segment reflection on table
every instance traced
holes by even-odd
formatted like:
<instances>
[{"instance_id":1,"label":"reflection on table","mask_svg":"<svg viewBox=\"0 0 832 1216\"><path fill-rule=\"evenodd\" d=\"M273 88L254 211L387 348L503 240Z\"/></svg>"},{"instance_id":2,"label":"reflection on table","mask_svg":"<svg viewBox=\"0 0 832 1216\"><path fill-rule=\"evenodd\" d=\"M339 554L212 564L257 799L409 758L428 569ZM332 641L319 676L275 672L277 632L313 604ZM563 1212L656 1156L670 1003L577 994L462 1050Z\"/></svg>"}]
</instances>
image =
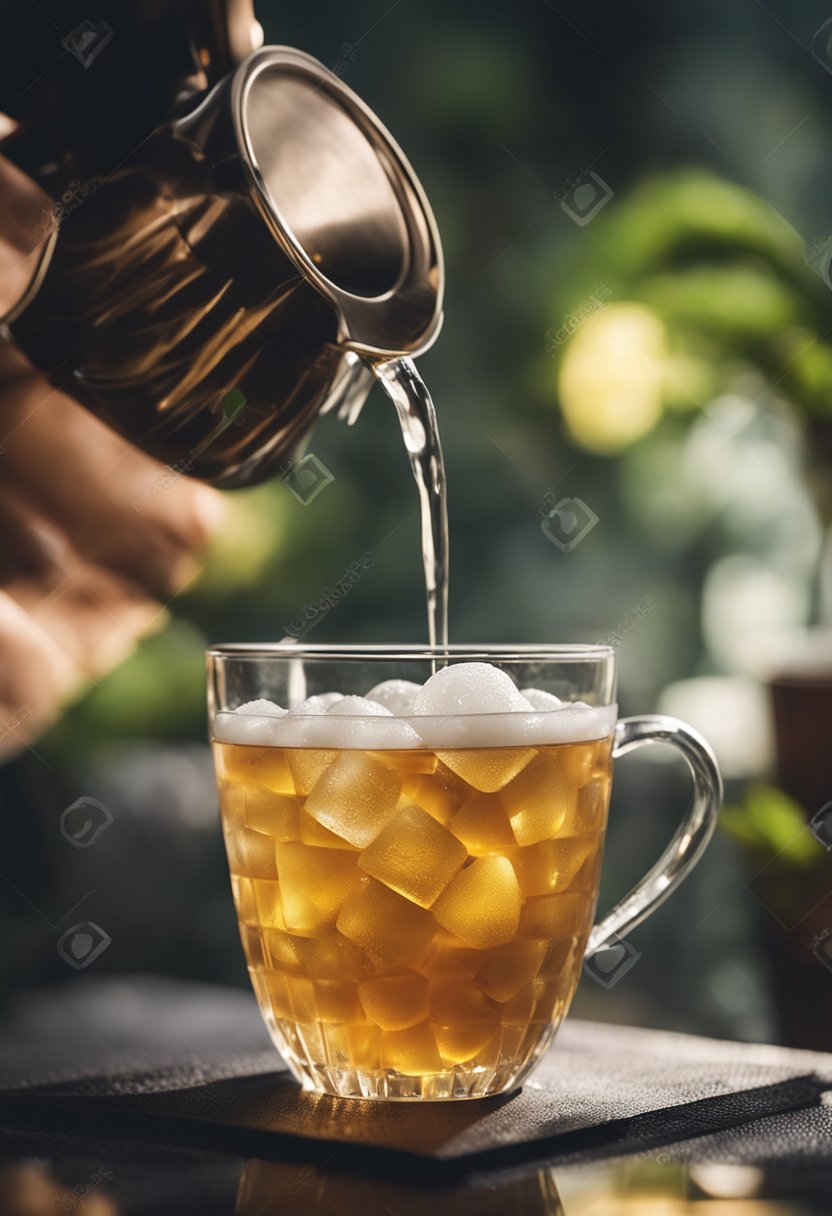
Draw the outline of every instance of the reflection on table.
<instances>
[{"instance_id":1,"label":"reflection on table","mask_svg":"<svg viewBox=\"0 0 832 1216\"><path fill-rule=\"evenodd\" d=\"M113 1167L88 1167L93 1157L8 1160L0 1164L0 1213L4 1216L45 1216L56 1212L81 1213L85 1216L141 1216L197 1210L204 1216L424 1216L427 1209L431 1216L819 1216L828 1212L828 1194L791 1200L780 1179L757 1166L703 1162L687 1165L668 1161L664 1155L616 1162L531 1169L505 1178L464 1169L455 1183L435 1180L428 1165L418 1182L335 1172L331 1158L318 1164L235 1159L205 1154L159 1154L154 1168L153 1150L143 1147L132 1160L130 1146L121 1145Z\"/></svg>"}]
</instances>

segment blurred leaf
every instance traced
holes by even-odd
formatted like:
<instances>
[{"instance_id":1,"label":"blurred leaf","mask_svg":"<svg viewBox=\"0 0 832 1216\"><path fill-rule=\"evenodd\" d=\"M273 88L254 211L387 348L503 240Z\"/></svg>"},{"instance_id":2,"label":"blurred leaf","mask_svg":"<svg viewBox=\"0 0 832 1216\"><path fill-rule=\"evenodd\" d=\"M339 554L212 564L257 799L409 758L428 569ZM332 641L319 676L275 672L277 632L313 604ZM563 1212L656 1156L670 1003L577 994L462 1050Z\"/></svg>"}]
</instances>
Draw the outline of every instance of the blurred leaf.
<instances>
[{"instance_id":1,"label":"blurred leaf","mask_svg":"<svg viewBox=\"0 0 832 1216\"><path fill-rule=\"evenodd\" d=\"M796 320L799 313L799 301L792 289L763 265L736 263L729 266L704 264L675 270L672 274L656 275L644 281L635 294L669 324L718 338L723 345L765 341Z\"/></svg>"},{"instance_id":2,"label":"blurred leaf","mask_svg":"<svg viewBox=\"0 0 832 1216\"><path fill-rule=\"evenodd\" d=\"M720 821L724 830L739 843L756 852L762 853L770 860L776 859L788 867L809 869L813 867L822 856L799 805L777 788L763 785L755 785L748 789L743 806L726 805L723 809Z\"/></svg>"},{"instance_id":3,"label":"blurred leaf","mask_svg":"<svg viewBox=\"0 0 832 1216\"><path fill-rule=\"evenodd\" d=\"M614 260L623 274L638 277L655 269L682 262L714 261L719 256L731 258L754 255L792 276L796 265L802 270L803 243L797 231L760 196L742 186L700 169L689 169L669 175L651 177L638 186L610 216L604 246L611 241Z\"/></svg>"}]
</instances>

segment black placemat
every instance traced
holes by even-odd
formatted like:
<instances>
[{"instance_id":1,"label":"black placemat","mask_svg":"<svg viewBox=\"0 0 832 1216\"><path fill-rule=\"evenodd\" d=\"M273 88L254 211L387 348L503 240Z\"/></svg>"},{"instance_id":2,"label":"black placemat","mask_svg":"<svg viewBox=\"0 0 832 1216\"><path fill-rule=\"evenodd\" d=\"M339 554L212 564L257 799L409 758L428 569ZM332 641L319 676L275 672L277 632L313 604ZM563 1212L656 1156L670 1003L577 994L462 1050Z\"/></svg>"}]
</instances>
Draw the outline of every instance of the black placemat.
<instances>
[{"instance_id":1,"label":"black placemat","mask_svg":"<svg viewBox=\"0 0 832 1216\"><path fill-rule=\"evenodd\" d=\"M252 997L236 991L161 981L99 981L84 975L65 992L32 997L13 1011L0 1042L0 1108L5 1119L64 1120L70 1115L87 1125L171 1141L198 1142L250 1153L337 1145L339 1160L350 1154L363 1161L380 1152L399 1159L494 1166L560 1154L630 1151L700 1136L784 1111L819 1106L822 1092L832 1089L832 1055L569 1021L521 1093L481 1101L414 1104L359 1102L305 1094L295 1085L268 1042Z\"/></svg>"}]
</instances>

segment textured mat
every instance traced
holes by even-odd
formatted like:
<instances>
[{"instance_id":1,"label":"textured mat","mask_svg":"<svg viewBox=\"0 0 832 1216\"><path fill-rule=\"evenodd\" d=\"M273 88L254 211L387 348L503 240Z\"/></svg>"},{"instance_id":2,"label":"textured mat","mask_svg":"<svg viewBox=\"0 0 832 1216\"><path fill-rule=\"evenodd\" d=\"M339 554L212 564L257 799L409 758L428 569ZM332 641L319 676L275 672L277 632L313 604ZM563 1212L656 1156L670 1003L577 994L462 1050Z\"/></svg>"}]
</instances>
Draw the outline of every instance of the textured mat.
<instances>
[{"instance_id":1,"label":"textured mat","mask_svg":"<svg viewBox=\"0 0 832 1216\"><path fill-rule=\"evenodd\" d=\"M787 1111L820 1108L824 1091L832 1091L832 1055L569 1021L523 1091L500 1098L423 1105L349 1101L302 1093L269 1045L252 997L242 992L155 980L111 981L79 977L68 990L34 996L11 1012L0 1037L0 1117L6 1124L24 1122L65 1125L71 1116L85 1127L170 1142L195 1143L246 1153L325 1151L327 1144L360 1164L381 1155L415 1164L418 1159L493 1167L537 1159L636 1151L713 1134Z\"/></svg>"}]
</instances>

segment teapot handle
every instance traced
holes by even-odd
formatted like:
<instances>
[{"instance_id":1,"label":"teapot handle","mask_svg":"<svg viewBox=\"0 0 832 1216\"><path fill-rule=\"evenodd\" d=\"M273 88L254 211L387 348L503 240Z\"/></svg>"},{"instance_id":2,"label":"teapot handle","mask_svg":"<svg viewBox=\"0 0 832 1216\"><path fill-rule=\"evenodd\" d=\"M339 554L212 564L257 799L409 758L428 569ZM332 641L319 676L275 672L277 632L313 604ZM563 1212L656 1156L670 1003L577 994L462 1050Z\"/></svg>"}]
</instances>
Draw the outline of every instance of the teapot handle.
<instances>
[{"instance_id":1,"label":"teapot handle","mask_svg":"<svg viewBox=\"0 0 832 1216\"><path fill-rule=\"evenodd\" d=\"M253 0L183 0L183 15L189 34L196 63L205 74L210 85L215 84L249 54L263 44L263 31L255 16Z\"/></svg>"}]
</instances>

